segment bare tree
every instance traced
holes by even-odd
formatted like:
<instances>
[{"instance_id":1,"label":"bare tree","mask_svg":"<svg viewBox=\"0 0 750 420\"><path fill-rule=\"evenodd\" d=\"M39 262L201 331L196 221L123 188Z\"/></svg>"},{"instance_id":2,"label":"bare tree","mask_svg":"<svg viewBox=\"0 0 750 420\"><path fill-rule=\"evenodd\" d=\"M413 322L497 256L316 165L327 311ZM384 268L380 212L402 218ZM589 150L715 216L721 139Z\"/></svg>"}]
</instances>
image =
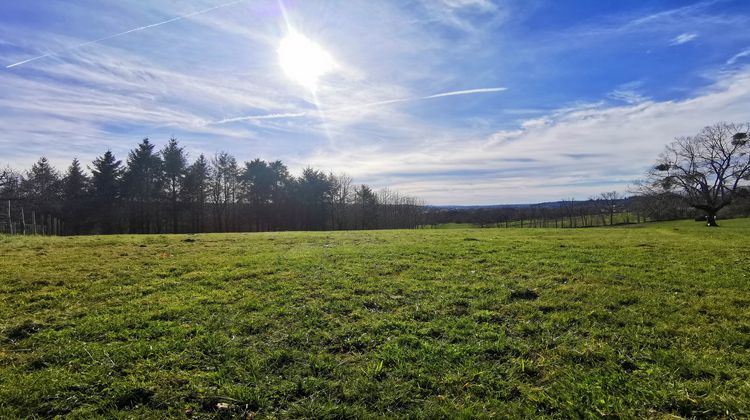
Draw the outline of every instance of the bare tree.
<instances>
[{"instance_id":1,"label":"bare tree","mask_svg":"<svg viewBox=\"0 0 750 420\"><path fill-rule=\"evenodd\" d=\"M639 184L646 194L654 194L674 192L685 197L690 206L706 213L708 226L717 226L716 217L718 212L731 203L737 191L750 174L750 145L748 141L748 125L720 123L704 128L697 136L677 138L661 155L656 165L649 171L646 181Z\"/></svg>"},{"instance_id":2,"label":"bare tree","mask_svg":"<svg viewBox=\"0 0 750 420\"><path fill-rule=\"evenodd\" d=\"M215 155L211 162L211 178L209 188L211 198L214 210L215 223L216 223L215 229L221 232L230 230L234 228L232 222L234 221L231 212L233 206L237 201L240 183L239 179L240 171L235 157L223 151Z\"/></svg>"},{"instance_id":3,"label":"bare tree","mask_svg":"<svg viewBox=\"0 0 750 420\"><path fill-rule=\"evenodd\" d=\"M605 192L600 194L596 199L600 205L600 208L603 214L609 215L609 224L612 225L614 224L614 216L618 210L618 206L621 202L624 196L615 191Z\"/></svg>"},{"instance_id":4,"label":"bare tree","mask_svg":"<svg viewBox=\"0 0 750 420\"><path fill-rule=\"evenodd\" d=\"M0 169L0 192L4 191L11 181L11 176L12 172L10 168Z\"/></svg>"},{"instance_id":5,"label":"bare tree","mask_svg":"<svg viewBox=\"0 0 750 420\"><path fill-rule=\"evenodd\" d=\"M353 181L352 178L345 174L328 174L332 184L332 195L331 193L333 204L332 209L333 225L334 229L344 229L347 225L347 208L353 196L352 185Z\"/></svg>"}]
</instances>

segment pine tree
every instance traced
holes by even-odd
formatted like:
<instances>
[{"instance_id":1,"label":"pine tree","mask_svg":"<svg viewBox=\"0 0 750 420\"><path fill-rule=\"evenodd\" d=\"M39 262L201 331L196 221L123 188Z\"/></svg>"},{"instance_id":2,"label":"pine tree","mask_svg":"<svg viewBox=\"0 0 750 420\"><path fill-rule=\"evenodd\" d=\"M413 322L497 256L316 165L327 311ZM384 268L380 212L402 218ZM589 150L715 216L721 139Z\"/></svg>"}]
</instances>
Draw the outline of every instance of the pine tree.
<instances>
[{"instance_id":1,"label":"pine tree","mask_svg":"<svg viewBox=\"0 0 750 420\"><path fill-rule=\"evenodd\" d=\"M30 170L22 180L20 185L23 198L31 205L31 209L26 209L35 211L40 214L51 215L56 215L60 212L61 182L59 173L54 169L46 158L42 157L34 164Z\"/></svg>"},{"instance_id":2,"label":"pine tree","mask_svg":"<svg viewBox=\"0 0 750 420\"><path fill-rule=\"evenodd\" d=\"M327 175L323 172L310 168L306 168L296 182L296 198L300 207L302 219L302 227L307 230L322 230L326 228L326 223L328 211L330 207L332 189L332 185Z\"/></svg>"},{"instance_id":3,"label":"pine tree","mask_svg":"<svg viewBox=\"0 0 750 420\"><path fill-rule=\"evenodd\" d=\"M243 189L243 196L250 204L254 215L255 223L255 230L260 231L266 218L268 204L270 203L272 191L274 184L274 174L273 170L266 162L259 159L256 159L250 162L246 162L241 177Z\"/></svg>"},{"instance_id":4,"label":"pine tree","mask_svg":"<svg viewBox=\"0 0 750 420\"><path fill-rule=\"evenodd\" d=\"M192 231L201 233L204 229L204 219L206 198L208 194L208 185L210 174L210 169L209 164L205 156L201 154L197 160L187 168L186 175L183 180L183 184L181 190L181 194L183 201L189 202L191 206L192 220Z\"/></svg>"},{"instance_id":5,"label":"pine tree","mask_svg":"<svg viewBox=\"0 0 750 420\"><path fill-rule=\"evenodd\" d=\"M129 154L126 169L123 176L124 194L130 204L130 231L136 233L149 233L160 230L160 221L158 217L158 208L163 182L163 163L159 155L154 152L154 145L146 138L134 149Z\"/></svg>"},{"instance_id":6,"label":"pine tree","mask_svg":"<svg viewBox=\"0 0 750 420\"><path fill-rule=\"evenodd\" d=\"M106 234L113 233L116 224L115 215L115 210L120 197L121 161L117 160L111 151L107 151L103 156L97 158L93 163L92 172L91 189L90 193L93 205L96 212L94 219L95 220L100 232Z\"/></svg>"},{"instance_id":7,"label":"pine tree","mask_svg":"<svg viewBox=\"0 0 750 420\"><path fill-rule=\"evenodd\" d=\"M359 225L358 223L360 229L372 229L376 227L377 220L377 214L378 200L377 196L369 186L363 184L355 189L356 211L358 215Z\"/></svg>"},{"instance_id":8,"label":"pine tree","mask_svg":"<svg viewBox=\"0 0 750 420\"><path fill-rule=\"evenodd\" d=\"M80 234L83 226L86 224L86 216L84 211L87 207L88 198L87 193L89 181L90 181L82 169L79 161L76 157L72 162L67 171L63 179L63 185L62 189L63 197L63 220L65 221L68 231L73 234Z\"/></svg>"},{"instance_id":9,"label":"pine tree","mask_svg":"<svg viewBox=\"0 0 750 420\"><path fill-rule=\"evenodd\" d=\"M171 138L169 142L161 152L167 191L170 199L172 230L173 234L178 232L178 203L179 191L185 176L187 159L183 148L179 146L178 142L175 138Z\"/></svg>"}]
</instances>

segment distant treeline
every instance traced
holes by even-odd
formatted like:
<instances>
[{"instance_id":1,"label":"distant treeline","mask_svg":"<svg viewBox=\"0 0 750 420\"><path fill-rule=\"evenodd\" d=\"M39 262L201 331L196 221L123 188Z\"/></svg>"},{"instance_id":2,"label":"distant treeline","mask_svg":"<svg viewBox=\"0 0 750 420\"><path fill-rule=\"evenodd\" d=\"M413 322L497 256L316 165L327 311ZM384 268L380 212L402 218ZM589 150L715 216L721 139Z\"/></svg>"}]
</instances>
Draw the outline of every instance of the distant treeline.
<instances>
[{"instance_id":1,"label":"distant treeline","mask_svg":"<svg viewBox=\"0 0 750 420\"><path fill-rule=\"evenodd\" d=\"M668 193L649 195L644 194L625 197L615 192L607 192L587 200L577 201L573 199L562 200L557 202L530 205L508 206L430 208L425 217L427 224L433 227L450 223L471 224L482 227L523 227L568 228L601 226L692 218L703 220L702 212L695 209L684 196ZM750 216L750 190L745 188L738 192L735 202L721 211L720 217L729 218L733 217Z\"/></svg>"},{"instance_id":2,"label":"distant treeline","mask_svg":"<svg viewBox=\"0 0 750 420\"><path fill-rule=\"evenodd\" d=\"M452 223L472 224L483 227L539 227L574 228L705 217L705 206L696 205L694 195L666 190L646 189L637 195L626 197L616 192L607 192L581 202L571 199L534 205L475 207L429 207L417 199L386 189L375 191L367 185L354 185L350 177L307 168L298 176L293 176L281 161L268 162L258 159L241 164L229 153L221 152L209 159L202 155L189 164L187 154L175 138L159 151L145 138L128 156L124 163L108 151L94 160L86 172L76 158L63 174L53 167L46 158L41 158L27 172L19 173L10 169L0 170L0 233L89 234L140 233L240 232L249 231L375 229L425 228ZM750 216L750 189L739 184L719 208L718 217Z\"/></svg>"},{"instance_id":3,"label":"distant treeline","mask_svg":"<svg viewBox=\"0 0 750 420\"><path fill-rule=\"evenodd\" d=\"M63 174L53 167L46 158L41 158L24 174L8 169L0 171L0 197L4 208L0 212L0 223L6 227L5 231L70 234L226 232L250 231L414 228L423 225L424 207L418 199L385 189L376 192L367 185L353 185L352 178L308 168L299 176L293 176L281 161L268 162L258 159L240 164L230 153L222 152L209 159L202 155L190 164L184 149L173 137L163 149L157 151L147 138L130 152L124 164L110 150L94 160L86 172L76 158Z\"/></svg>"}]
</instances>

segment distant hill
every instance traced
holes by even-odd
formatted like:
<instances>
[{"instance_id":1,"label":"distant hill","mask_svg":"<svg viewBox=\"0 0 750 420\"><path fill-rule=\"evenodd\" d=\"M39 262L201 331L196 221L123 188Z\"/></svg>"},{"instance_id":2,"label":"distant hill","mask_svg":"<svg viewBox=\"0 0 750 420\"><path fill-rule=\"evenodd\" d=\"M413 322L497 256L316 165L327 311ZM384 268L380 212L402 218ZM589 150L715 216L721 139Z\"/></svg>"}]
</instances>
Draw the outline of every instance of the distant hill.
<instances>
[{"instance_id":1,"label":"distant hill","mask_svg":"<svg viewBox=\"0 0 750 420\"><path fill-rule=\"evenodd\" d=\"M560 201L525 204L504 204L482 205L432 205L427 207L442 210L471 210L482 209L505 208L557 208L561 207L566 203L570 203L569 201L560 200ZM585 203L591 200L575 200L571 202L575 204Z\"/></svg>"}]
</instances>

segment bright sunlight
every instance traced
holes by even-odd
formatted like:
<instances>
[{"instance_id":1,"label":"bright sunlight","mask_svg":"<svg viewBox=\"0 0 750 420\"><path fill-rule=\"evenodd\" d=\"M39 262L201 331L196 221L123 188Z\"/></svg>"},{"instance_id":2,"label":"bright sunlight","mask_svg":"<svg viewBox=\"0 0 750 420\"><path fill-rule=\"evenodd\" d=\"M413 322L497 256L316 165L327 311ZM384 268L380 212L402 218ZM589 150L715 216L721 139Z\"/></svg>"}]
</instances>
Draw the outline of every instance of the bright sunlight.
<instances>
[{"instance_id":1,"label":"bright sunlight","mask_svg":"<svg viewBox=\"0 0 750 420\"><path fill-rule=\"evenodd\" d=\"M278 53L281 67L289 78L295 82L313 91L317 90L319 78L329 72L335 67L335 63L330 54L319 45L303 35L295 32L292 32L283 39L278 49Z\"/></svg>"}]
</instances>

